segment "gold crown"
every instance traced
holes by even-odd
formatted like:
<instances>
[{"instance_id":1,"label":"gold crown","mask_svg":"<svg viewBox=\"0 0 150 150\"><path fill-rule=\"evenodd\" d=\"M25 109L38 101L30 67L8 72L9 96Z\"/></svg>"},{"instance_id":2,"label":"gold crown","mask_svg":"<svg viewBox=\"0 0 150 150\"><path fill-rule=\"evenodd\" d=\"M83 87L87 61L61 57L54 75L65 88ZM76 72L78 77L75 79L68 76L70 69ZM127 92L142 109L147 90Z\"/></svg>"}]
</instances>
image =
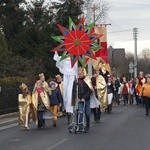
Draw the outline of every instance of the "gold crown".
<instances>
[{"instance_id":1,"label":"gold crown","mask_svg":"<svg viewBox=\"0 0 150 150\"><path fill-rule=\"evenodd\" d=\"M58 74L54 77L58 78L62 77Z\"/></svg>"},{"instance_id":2,"label":"gold crown","mask_svg":"<svg viewBox=\"0 0 150 150\"><path fill-rule=\"evenodd\" d=\"M28 86L24 83L22 83L19 87L22 89L26 89L27 87Z\"/></svg>"},{"instance_id":3,"label":"gold crown","mask_svg":"<svg viewBox=\"0 0 150 150\"><path fill-rule=\"evenodd\" d=\"M44 75L44 73L40 73L39 76L39 77L43 77Z\"/></svg>"}]
</instances>

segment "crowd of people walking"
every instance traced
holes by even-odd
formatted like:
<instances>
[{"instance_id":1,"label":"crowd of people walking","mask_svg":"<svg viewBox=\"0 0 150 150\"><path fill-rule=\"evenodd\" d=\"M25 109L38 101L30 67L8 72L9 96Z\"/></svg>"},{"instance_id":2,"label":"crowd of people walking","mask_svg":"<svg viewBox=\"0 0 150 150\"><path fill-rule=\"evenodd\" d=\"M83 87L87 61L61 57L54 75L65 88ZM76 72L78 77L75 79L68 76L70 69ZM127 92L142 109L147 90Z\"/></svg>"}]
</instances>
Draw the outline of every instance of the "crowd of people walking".
<instances>
[{"instance_id":1,"label":"crowd of people walking","mask_svg":"<svg viewBox=\"0 0 150 150\"><path fill-rule=\"evenodd\" d=\"M39 74L39 80L37 80L35 84L32 92L29 91L27 86L24 82L19 87L20 89L18 97L19 107L19 124L25 129L29 129L29 121L31 116L36 125L38 129L42 129L45 125L45 114L51 117L53 121L53 127L57 127L58 117L63 116L67 116L67 123L70 125L74 107L79 110L85 107L84 111L85 115L86 125L86 130L90 130L91 111L94 117L93 117L95 122L99 123L101 120L101 113L111 114L113 106L122 105L130 105L134 104L139 105L145 107L145 115L148 116L150 108L150 74L144 75L142 71L140 71L136 79L131 78L128 82L125 76L120 78L111 75L110 71L106 65L103 61L92 62L93 68L93 74L90 78L86 73L85 68L74 66L76 67L71 68L70 64L70 60L67 59L60 62L60 58L57 53L54 56L54 60L56 61L56 65L62 75L59 74L55 76L55 78L48 83L45 81L45 77L43 73ZM67 64L67 66L63 64Z\"/></svg>"}]
</instances>

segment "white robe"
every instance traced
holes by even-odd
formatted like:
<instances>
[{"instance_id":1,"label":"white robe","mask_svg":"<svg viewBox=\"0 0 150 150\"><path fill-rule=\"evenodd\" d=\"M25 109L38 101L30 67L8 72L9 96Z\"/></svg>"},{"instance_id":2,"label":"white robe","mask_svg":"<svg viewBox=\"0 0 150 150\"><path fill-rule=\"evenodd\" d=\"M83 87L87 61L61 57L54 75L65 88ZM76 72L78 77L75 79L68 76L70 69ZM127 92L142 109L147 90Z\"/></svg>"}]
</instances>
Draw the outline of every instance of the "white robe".
<instances>
[{"instance_id":1,"label":"white robe","mask_svg":"<svg viewBox=\"0 0 150 150\"><path fill-rule=\"evenodd\" d=\"M100 102L96 97L94 93L92 93L90 97L90 108L99 108Z\"/></svg>"},{"instance_id":2,"label":"white robe","mask_svg":"<svg viewBox=\"0 0 150 150\"><path fill-rule=\"evenodd\" d=\"M113 97L113 93L109 93L108 96L108 104L109 106L112 102Z\"/></svg>"},{"instance_id":3,"label":"white robe","mask_svg":"<svg viewBox=\"0 0 150 150\"><path fill-rule=\"evenodd\" d=\"M66 111L66 112L71 113L73 113L73 107L71 106L72 98L72 93L73 83L75 79L77 76L77 63L75 64L73 68L71 68L71 63L70 58L67 58L61 61L60 60L61 57L56 53L54 54L54 58L53 58L56 62L56 66L63 75L63 96L64 104Z\"/></svg>"}]
</instances>

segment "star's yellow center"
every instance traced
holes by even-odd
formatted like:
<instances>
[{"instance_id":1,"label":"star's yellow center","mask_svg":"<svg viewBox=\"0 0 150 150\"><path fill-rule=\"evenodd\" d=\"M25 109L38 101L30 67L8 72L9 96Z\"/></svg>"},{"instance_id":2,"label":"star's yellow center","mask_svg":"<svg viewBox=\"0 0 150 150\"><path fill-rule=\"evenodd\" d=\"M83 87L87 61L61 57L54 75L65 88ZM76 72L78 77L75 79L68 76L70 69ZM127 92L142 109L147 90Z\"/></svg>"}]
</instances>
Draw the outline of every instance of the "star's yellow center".
<instances>
[{"instance_id":1,"label":"star's yellow center","mask_svg":"<svg viewBox=\"0 0 150 150\"><path fill-rule=\"evenodd\" d=\"M79 46L81 43L80 39L76 38L78 39L73 40L75 41L73 42L75 46Z\"/></svg>"}]
</instances>

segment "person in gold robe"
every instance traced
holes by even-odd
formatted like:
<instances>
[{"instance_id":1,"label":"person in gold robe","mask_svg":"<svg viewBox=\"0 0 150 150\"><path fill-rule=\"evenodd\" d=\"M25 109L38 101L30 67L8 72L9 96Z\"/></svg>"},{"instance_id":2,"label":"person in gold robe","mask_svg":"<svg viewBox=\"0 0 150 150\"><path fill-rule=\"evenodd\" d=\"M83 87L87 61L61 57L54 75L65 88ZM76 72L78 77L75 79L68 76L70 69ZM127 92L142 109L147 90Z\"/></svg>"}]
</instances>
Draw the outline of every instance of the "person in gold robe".
<instances>
[{"instance_id":1,"label":"person in gold robe","mask_svg":"<svg viewBox=\"0 0 150 150\"><path fill-rule=\"evenodd\" d=\"M100 110L103 111L108 107L108 100L107 89L107 85L105 80L103 76L99 74L100 72L98 68L97 70L96 68L95 73L92 78L92 81L95 92L96 97L97 97L100 102Z\"/></svg>"},{"instance_id":2,"label":"person in gold robe","mask_svg":"<svg viewBox=\"0 0 150 150\"><path fill-rule=\"evenodd\" d=\"M29 129L28 125L29 123L29 117L30 109L31 99L31 95L29 94L28 87L23 83L19 86L20 90L20 94L19 92L18 96L19 112L19 125L23 127L25 129Z\"/></svg>"},{"instance_id":3,"label":"person in gold robe","mask_svg":"<svg viewBox=\"0 0 150 150\"><path fill-rule=\"evenodd\" d=\"M33 93L35 92L37 85L38 81L42 82L42 87L45 92L46 92L48 98L48 95L51 95L51 91L49 86L47 82L45 81L45 77L44 73L40 73L39 76L39 81L38 79L34 86ZM45 119L43 119L43 126L45 126ZM45 109L45 111L46 111L46 110Z\"/></svg>"},{"instance_id":4,"label":"person in gold robe","mask_svg":"<svg viewBox=\"0 0 150 150\"><path fill-rule=\"evenodd\" d=\"M107 109L108 105L108 99L107 88L107 84L106 80L107 81L104 76L100 75L100 70L103 69L104 71L109 70L105 67L106 65L106 64L104 65L101 61L101 59L97 59L99 60L94 60L90 61L92 62L93 69L94 67L95 72L93 80L95 80L93 84L94 89L96 94L96 97L99 99L100 103L100 107L101 111L105 111L103 110Z\"/></svg>"},{"instance_id":5,"label":"person in gold robe","mask_svg":"<svg viewBox=\"0 0 150 150\"><path fill-rule=\"evenodd\" d=\"M37 121L38 129L42 129L40 128L44 127L43 114L46 109L50 110L50 105L49 98L47 93L43 87L43 82L40 80L38 80L35 85L35 88L33 93L32 94L32 102L34 107L37 111Z\"/></svg>"},{"instance_id":6,"label":"person in gold robe","mask_svg":"<svg viewBox=\"0 0 150 150\"><path fill-rule=\"evenodd\" d=\"M51 94L51 92L48 84L45 80L45 76L44 73L40 73L39 75L39 79L42 83L42 86L47 93ZM35 88L37 83L37 81L34 86L33 92L35 92Z\"/></svg>"}]
</instances>

